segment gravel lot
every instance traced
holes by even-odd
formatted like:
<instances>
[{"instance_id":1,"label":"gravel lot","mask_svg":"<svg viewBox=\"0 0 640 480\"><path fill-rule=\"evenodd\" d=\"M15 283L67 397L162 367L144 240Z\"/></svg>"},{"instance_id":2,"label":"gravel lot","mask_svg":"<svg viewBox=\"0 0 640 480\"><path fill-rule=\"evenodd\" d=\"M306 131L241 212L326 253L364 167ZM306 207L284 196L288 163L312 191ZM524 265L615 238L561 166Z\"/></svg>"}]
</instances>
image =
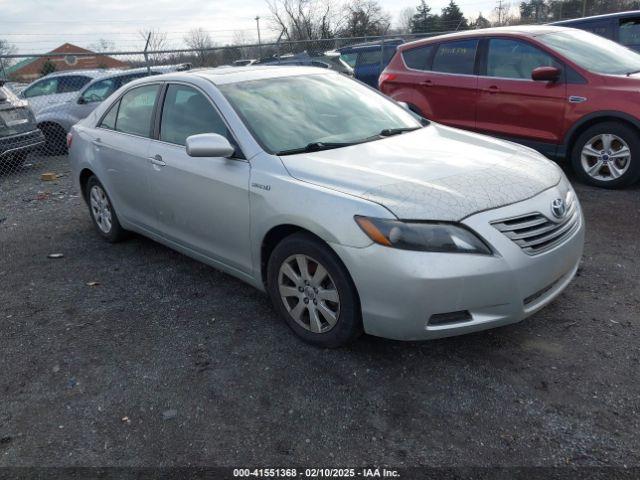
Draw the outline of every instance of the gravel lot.
<instances>
[{"instance_id":1,"label":"gravel lot","mask_svg":"<svg viewBox=\"0 0 640 480\"><path fill-rule=\"evenodd\" d=\"M22 174L0 177L0 353L0 466L53 465L171 466L176 465L333 466L385 464L395 466L489 466L640 465L640 251L640 187L617 192L577 186L588 223L586 250L580 274L560 298L543 311L520 324L462 337L419 343L404 343L366 337L346 350L322 350L301 343L275 315L266 296L235 279L139 236L118 245L107 244L94 232L86 208L71 183L65 157L46 159L46 169L67 175L54 182L39 181L41 169L25 166ZM62 259L47 259L53 251L65 254Z\"/></svg>"}]
</instances>

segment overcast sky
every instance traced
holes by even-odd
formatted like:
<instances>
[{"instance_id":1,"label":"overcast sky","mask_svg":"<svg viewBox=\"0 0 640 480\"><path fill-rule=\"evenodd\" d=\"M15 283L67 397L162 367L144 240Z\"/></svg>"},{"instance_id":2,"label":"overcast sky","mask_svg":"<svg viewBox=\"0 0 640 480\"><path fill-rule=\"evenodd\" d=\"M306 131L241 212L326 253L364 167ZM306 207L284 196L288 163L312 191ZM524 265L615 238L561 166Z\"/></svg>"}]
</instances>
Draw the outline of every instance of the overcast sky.
<instances>
[{"instance_id":1,"label":"overcast sky","mask_svg":"<svg viewBox=\"0 0 640 480\"><path fill-rule=\"evenodd\" d=\"M137 31L146 28L156 28L167 33L169 47L179 48L184 45L183 37L191 29L201 27L209 32L213 40L220 44L231 43L236 32L242 31L247 40L256 40L256 15L261 16L263 40L273 38L273 32L269 28L269 11L265 0L36 0L0 0L0 39L5 39L16 45L21 53L46 52L65 42L69 42L86 47L103 38L113 41L118 49L129 50L142 48L144 43ZM480 11L489 16L497 0L459 0L459 4L466 16L475 18ZM420 0L380 0L380 4L392 15L393 25L397 24L400 11L406 7L415 7ZM433 11L438 12L449 0L427 0Z\"/></svg>"}]
</instances>

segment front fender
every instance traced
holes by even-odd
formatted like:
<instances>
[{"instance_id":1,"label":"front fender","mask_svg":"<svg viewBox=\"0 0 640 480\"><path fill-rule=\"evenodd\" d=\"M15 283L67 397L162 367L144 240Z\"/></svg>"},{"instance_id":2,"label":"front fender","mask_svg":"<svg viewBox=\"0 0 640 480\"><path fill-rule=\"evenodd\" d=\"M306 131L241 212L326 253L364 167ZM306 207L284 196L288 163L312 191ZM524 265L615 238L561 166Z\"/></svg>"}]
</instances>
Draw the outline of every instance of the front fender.
<instances>
[{"instance_id":1,"label":"front fender","mask_svg":"<svg viewBox=\"0 0 640 480\"><path fill-rule=\"evenodd\" d=\"M56 124L63 128L66 132L70 131L72 126L78 121L68 114L64 112L60 111L43 111L36 114L36 121L38 125L45 123L51 123Z\"/></svg>"}]
</instances>

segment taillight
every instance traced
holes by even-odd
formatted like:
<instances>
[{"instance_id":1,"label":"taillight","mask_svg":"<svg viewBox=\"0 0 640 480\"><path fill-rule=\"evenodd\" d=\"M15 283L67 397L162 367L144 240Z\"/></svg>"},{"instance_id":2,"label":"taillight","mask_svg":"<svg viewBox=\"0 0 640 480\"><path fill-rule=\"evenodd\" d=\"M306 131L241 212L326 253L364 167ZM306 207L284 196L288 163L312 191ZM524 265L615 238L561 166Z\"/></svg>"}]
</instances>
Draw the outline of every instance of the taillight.
<instances>
[{"instance_id":1,"label":"taillight","mask_svg":"<svg viewBox=\"0 0 640 480\"><path fill-rule=\"evenodd\" d=\"M72 144L73 136L71 132L69 132L66 137L66 140L67 148L70 149Z\"/></svg>"},{"instance_id":2,"label":"taillight","mask_svg":"<svg viewBox=\"0 0 640 480\"><path fill-rule=\"evenodd\" d=\"M381 88L384 82L394 81L397 77L397 74L383 72L380 76L379 79L378 84L379 88Z\"/></svg>"}]
</instances>

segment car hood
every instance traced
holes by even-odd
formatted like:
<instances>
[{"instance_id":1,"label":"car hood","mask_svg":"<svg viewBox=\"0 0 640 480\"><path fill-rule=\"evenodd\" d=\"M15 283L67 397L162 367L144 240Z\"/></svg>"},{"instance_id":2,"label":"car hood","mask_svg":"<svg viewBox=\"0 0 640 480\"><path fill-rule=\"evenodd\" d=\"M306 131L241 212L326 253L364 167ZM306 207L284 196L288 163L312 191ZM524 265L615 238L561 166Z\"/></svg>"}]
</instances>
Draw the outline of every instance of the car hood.
<instances>
[{"instance_id":1,"label":"car hood","mask_svg":"<svg viewBox=\"0 0 640 480\"><path fill-rule=\"evenodd\" d=\"M531 149L509 142L435 124L431 124L423 129L379 140L337 149L281 157L288 172L296 179L367 199L384 206L400 219L458 221L477 212L500 207L530 198L558 184L564 176L558 166Z\"/></svg>"}]
</instances>

